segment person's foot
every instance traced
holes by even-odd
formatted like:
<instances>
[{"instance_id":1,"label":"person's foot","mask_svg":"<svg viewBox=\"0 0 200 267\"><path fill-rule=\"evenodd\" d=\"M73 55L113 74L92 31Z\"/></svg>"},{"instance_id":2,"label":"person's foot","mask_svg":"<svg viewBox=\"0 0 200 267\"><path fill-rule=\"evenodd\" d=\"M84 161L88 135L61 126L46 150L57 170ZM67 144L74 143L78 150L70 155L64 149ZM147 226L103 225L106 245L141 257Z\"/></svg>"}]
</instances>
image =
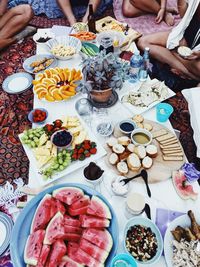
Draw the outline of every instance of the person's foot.
<instances>
[{"instance_id":1,"label":"person's foot","mask_svg":"<svg viewBox=\"0 0 200 267\"><path fill-rule=\"evenodd\" d=\"M174 18L172 14L168 12L166 12L164 18L165 23L169 26L173 26L174 24Z\"/></svg>"},{"instance_id":2,"label":"person's foot","mask_svg":"<svg viewBox=\"0 0 200 267\"><path fill-rule=\"evenodd\" d=\"M167 6L166 11L175 15L179 14L178 13L178 12L177 8L173 7L168 7Z\"/></svg>"},{"instance_id":3,"label":"person's foot","mask_svg":"<svg viewBox=\"0 0 200 267\"><path fill-rule=\"evenodd\" d=\"M17 42L23 39L28 36L30 36L36 33L37 29L34 27L30 26L26 26L25 29L24 29L20 32L14 36L15 41L17 41Z\"/></svg>"}]
</instances>

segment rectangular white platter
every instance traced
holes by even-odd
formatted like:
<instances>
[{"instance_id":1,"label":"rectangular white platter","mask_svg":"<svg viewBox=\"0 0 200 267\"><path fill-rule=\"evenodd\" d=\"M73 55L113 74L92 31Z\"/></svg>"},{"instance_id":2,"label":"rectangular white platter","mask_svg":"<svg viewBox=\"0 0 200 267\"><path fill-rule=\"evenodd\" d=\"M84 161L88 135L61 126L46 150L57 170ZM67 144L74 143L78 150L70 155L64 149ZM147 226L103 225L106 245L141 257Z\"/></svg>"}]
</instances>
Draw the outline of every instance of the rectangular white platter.
<instances>
[{"instance_id":1,"label":"rectangular white platter","mask_svg":"<svg viewBox=\"0 0 200 267\"><path fill-rule=\"evenodd\" d=\"M168 97L164 99L159 99L159 100L152 103L149 106L145 107L141 107L133 105L129 103L123 102L122 99L123 97L131 92L137 92L139 89L142 83L143 82L131 83L127 81L124 84L122 89L118 91L119 98L122 104L127 108L134 114L141 114L149 110L155 106L159 103L175 95L175 94L169 87L168 90ZM153 81L152 79L151 82Z\"/></svg>"},{"instance_id":2,"label":"rectangular white platter","mask_svg":"<svg viewBox=\"0 0 200 267\"><path fill-rule=\"evenodd\" d=\"M77 160L73 162L65 169L64 170L54 174L52 177L46 180L43 177L39 172L40 170L38 166L38 163L31 148L30 148L25 144L22 143L23 132L19 136L19 137L24 149L32 167L33 167L34 173L30 174L35 176L37 176L33 178L38 181L34 183L38 185L36 186L44 186L54 182L63 177L65 177L69 174L77 170L86 166L92 161L96 161L106 155L107 153L106 151L90 129L89 129L77 113L73 113L75 114L66 114L66 116L77 116L79 119L81 123L86 130L88 134L88 138L92 141L94 141L97 145L97 152L95 155L91 155L91 156L82 161ZM46 123L50 123L52 122L46 121Z\"/></svg>"}]
</instances>

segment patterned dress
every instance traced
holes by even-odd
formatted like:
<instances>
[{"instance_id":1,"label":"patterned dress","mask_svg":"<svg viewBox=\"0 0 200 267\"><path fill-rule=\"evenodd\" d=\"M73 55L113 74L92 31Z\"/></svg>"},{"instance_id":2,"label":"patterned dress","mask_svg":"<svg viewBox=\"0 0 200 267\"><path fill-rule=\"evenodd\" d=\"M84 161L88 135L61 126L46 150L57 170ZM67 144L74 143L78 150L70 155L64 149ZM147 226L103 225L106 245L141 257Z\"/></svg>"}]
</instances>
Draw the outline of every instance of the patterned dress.
<instances>
[{"instance_id":1,"label":"patterned dress","mask_svg":"<svg viewBox=\"0 0 200 267\"><path fill-rule=\"evenodd\" d=\"M55 18L64 17L64 15L59 7L59 6L56 0L8 0L8 7L11 8L21 4L28 4L32 6L35 15L45 14L49 18ZM87 7L88 1L76 1L71 0L72 7L74 14L76 18L80 18L83 17L86 11ZM102 0L100 5L96 13L96 15L100 15L112 4L112 0Z\"/></svg>"}]
</instances>

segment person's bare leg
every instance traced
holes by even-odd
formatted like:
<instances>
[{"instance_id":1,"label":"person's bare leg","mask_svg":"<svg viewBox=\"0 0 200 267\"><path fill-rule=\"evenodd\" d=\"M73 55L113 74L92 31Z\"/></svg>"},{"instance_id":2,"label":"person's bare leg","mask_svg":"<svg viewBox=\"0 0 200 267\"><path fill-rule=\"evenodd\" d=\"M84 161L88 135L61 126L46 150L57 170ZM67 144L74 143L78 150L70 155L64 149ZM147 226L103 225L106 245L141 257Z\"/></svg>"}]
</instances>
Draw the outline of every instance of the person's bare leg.
<instances>
[{"instance_id":1,"label":"person's bare leg","mask_svg":"<svg viewBox=\"0 0 200 267\"><path fill-rule=\"evenodd\" d=\"M0 38L5 39L13 37L13 36L26 26L31 19L33 15L33 13L31 7L28 5L20 5L18 6L13 8L7 11L7 13L1 18L0 19Z\"/></svg>"},{"instance_id":2,"label":"person's bare leg","mask_svg":"<svg viewBox=\"0 0 200 267\"><path fill-rule=\"evenodd\" d=\"M14 35L24 28L26 26L33 16L33 12L31 7L28 5L20 5L18 6L13 8L7 11L0 19L0 49L1 49L9 45L15 41L15 39Z\"/></svg>"},{"instance_id":3,"label":"person's bare leg","mask_svg":"<svg viewBox=\"0 0 200 267\"><path fill-rule=\"evenodd\" d=\"M167 64L172 68L177 70L182 73L186 76L191 78L196 79L196 76L188 70L180 60L168 49L166 47L167 40L170 32L160 32L155 34L147 35L145 36L140 38L137 43L139 49L144 50L145 46L150 48L150 56L158 61L162 63Z\"/></svg>"},{"instance_id":4,"label":"person's bare leg","mask_svg":"<svg viewBox=\"0 0 200 267\"><path fill-rule=\"evenodd\" d=\"M57 0L57 2L62 10L64 14L68 20L71 26L75 23L76 23L76 19L73 13L73 11L71 5L70 0Z\"/></svg>"},{"instance_id":5,"label":"person's bare leg","mask_svg":"<svg viewBox=\"0 0 200 267\"><path fill-rule=\"evenodd\" d=\"M100 4L101 0L90 0L88 4L88 7L86 12L82 20L82 22L86 23L88 19L89 11L89 4L92 4L93 5L93 9L94 13L96 12Z\"/></svg>"},{"instance_id":6,"label":"person's bare leg","mask_svg":"<svg viewBox=\"0 0 200 267\"><path fill-rule=\"evenodd\" d=\"M122 12L125 17L129 17L129 18L141 16L142 15L146 13L144 11L137 8L132 4L130 0L123 0L122 7Z\"/></svg>"}]
</instances>

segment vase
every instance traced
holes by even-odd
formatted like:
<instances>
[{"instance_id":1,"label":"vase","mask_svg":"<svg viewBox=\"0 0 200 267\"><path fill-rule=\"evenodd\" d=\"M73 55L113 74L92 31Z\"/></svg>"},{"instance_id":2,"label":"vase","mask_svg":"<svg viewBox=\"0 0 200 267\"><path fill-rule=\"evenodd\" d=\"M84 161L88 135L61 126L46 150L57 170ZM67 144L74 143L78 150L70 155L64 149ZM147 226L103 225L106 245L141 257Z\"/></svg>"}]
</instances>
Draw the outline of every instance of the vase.
<instances>
[{"instance_id":1,"label":"vase","mask_svg":"<svg viewBox=\"0 0 200 267\"><path fill-rule=\"evenodd\" d=\"M112 94L112 88L107 88L109 89L101 90L92 90L90 93L90 97L93 101L103 103L108 102L108 101L110 98Z\"/></svg>"}]
</instances>

